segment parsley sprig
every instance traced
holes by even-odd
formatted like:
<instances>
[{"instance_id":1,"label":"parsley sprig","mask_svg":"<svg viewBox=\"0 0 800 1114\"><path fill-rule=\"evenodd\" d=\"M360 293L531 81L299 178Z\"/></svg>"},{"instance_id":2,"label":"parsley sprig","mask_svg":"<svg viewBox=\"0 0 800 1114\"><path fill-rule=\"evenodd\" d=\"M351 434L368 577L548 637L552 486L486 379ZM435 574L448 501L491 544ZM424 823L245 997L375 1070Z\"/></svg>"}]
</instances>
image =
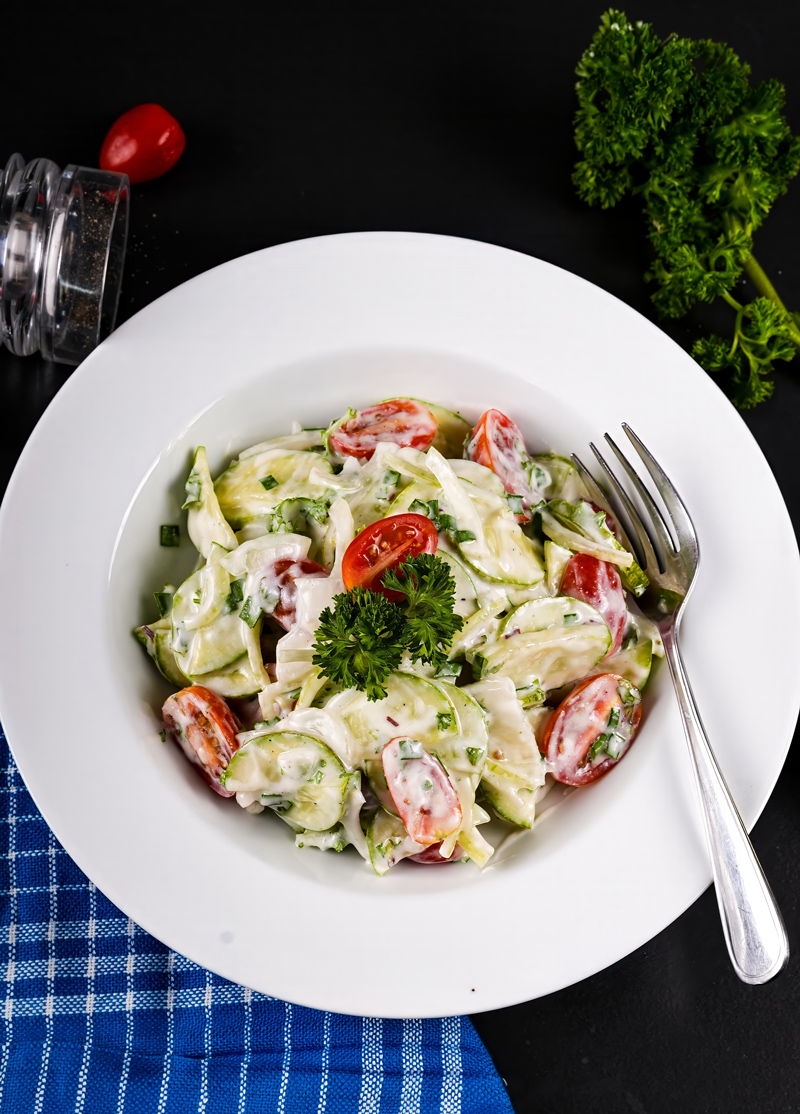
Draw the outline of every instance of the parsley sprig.
<instances>
[{"instance_id":1,"label":"parsley sprig","mask_svg":"<svg viewBox=\"0 0 800 1114\"><path fill-rule=\"evenodd\" d=\"M423 554L409 558L396 570L389 571L382 580L386 587L403 595L403 600L395 602L369 589L359 587L334 596L333 606L323 609L316 634L316 646L312 661L331 681L345 689L352 688L365 692L370 701L386 697L385 681L399 666L406 650L412 659L439 666L447 660L446 648L463 624L463 619L454 613L456 584L446 563L434 556Z\"/></svg>"},{"instance_id":2,"label":"parsley sprig","mask_svg":"<svg viewBox=\"0 0 800 1114\"><path fill-rule=\"evenodd\" d=\"M750 68L725 44L670 35L662 41L647 22L631 23L622 11L610 9L602 16L600 28L577 66L578 111L575 120L575 141L581 155L572 179L582 200L609 208L629 194L640 200L655 258L645 277L657 287L651 298L660 314L681 317L697 303L723 299L735 313L732 338L715 335L697 340L691 353L707 371L731 373L733 402L746 409L769 397L774 387L770 378L775 360L791 360L800 346L800 314L789 312L753 254L753 236L800 168L800 138L792 134L783 114L785 88L773 79L750 85ZM732 292L745 273L759 296L748 302Z\"/></svg>"}]
</instances>

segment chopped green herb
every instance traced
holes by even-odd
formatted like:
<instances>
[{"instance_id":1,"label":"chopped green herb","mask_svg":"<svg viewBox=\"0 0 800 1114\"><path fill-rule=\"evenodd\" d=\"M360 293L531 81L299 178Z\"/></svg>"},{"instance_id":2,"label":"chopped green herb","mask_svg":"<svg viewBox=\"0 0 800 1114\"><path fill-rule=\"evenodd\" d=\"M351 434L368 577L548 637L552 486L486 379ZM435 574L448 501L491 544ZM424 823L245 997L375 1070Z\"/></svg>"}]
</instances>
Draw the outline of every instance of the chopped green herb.
<instances>
[{"instance_id":1,"label":"chopped green herb","mask_svg":"<svg viewBox=\"0 0 800 1114\"><path fill-rule=\"evenodd\" d=\"M519 495L511 494L507 494L506 498L510 509L515 514L520 515L524 513L522 501L522 497Z\"/></svg>"},{"instance_id":2,"label":"chopped green herb","mask_svg":"<svg viewBox=\"0 0 800 1114\"><path fill-rule=\"evenodd\" d=\"M483 749L475 747L466 747L466 753L469 761L472 766L477 766L483 754Z\"/></svg>"},{"instance_id":3,"label":"chopped green herb","mask_svg":"<svg viewBox=\"0 0 800 1114\"><path fill-rule=\"evenodd\" d=\"M166 733L165 729L163 729L159 732L159 736L162 742L166 742Z\"/></svg>"},{"instance_id":4,"label":"chopped green herb","mask_svg":"<svg viewBox=\"0 0 800 1114\"><path fill-rule=\"evenodd\" d=\"M430 518L429 507L427 503L416 498L409 507L409 512L419 514Z\"/></svg>"},{"instance_id":5,"label":"chopped green herb","mask_svg":"<svg viewBox=\"0 0 800 1114\"><path fill-rule=\"evenodd\" d=\"M428 779L424 779L423 786L424 790L429 791L433 789L433 783Z\"/></svg>"},{"instance_id":6,"label":"chopped green herb","mask_svg":"<svg viewBox=\"0 0 800 1114\"><path fill-rule=\"evenodd\" d=\"M160 619L171 612L174 596L174 592L162 591L160 592L156 591L154 595Z\"/></svg>"},{"instance_id":7,"label":"chopped green herb","mask_svg":"<svg viewBox=\"0 0 800 1114\"><path fill-rule=\"evenodd\" d=\"M262 614L263 609L255 602L252 596L248 596L240 610L239 616L250 628L254 628Z\"/></svg>"},{"instance_id":8,"label":"chopped green herb","mask_svg":"<svg viewBox=\"0 0 800 1114\"><path fill-rule=\"evenodd\" d=\"M160 545L163 547L178 547L180 544L180 528L176 525L160 525Z\"/></svg>"},{"instance_id":9,"label":"chopped green herb","mask_svg":"<svg viewBox=\"0 0 800 1114\"><path fill-rule=\"evenodd\" d=\"M611 710L608 718L607 725L610 729L618 726L620 721L620 710L618 706L614 706Z\"/></svg>"},{"instance_id":10,"label":"chopped green herb","mask_svg":"<svg viewBox=\"0 0 800 1114\"><path fill-rule=\"evenodd\" d=\"M452 726L453 720L453 713L441 712L437 714L437 722L439 730L442 731L448 730Z\"/></svg>"},{"instance_id":11,"label":"chopped green herb","mask_svg":"<svg viewBox=\"0 0 800 1114\"><path fill-rule=\"evenodd\" d=\"M230 613L236 610L243 599L243 592L244 578L240 578L230 582L230 590L225 602L225 612Z\"/></svg>"},{"instance_id":12,"label":"chopped green herb","mask_svg":"<svg viewBox=\"0 0 800 1114\"><path fill-rule=\"evenodd\" d=\"M386 488L391 489L399 486L401 478L400 473L394 470L388 470L384 475L383 484Z\"/></svg>"},{"instance_id":13,"label":"chopped green herb","mask_svg":"<svg viewBox=\"0 0 800 1114\"><path fill-rule=\"evenodd\" d=\"M474 533L468 530L456 530L454 534L454 540L459 544L470 541L476 540L476 537Z\"/></svg>"},{"instance_id":14,"label":"chopped green herb","mask_svg":"<svg viewBox=\"0 0 800 1114\"><path fill-rule=\"evenodd\" d=\"M577 613L568 613L564 615L564 623L568 625L572 624L577 622L579 617Z\"/></svg>"},{"instance_id":15,"label":"chopped green herb","mask_svg":"<svg viewBox=\"0 0 800 1114\"><path fill-rule=\"evenodd\" d=\"M271 473L258 481L265 490L271 490L279 485L279 482Z\"/></svg>"},{"instance_id":16,"label":"chopped green herb","mask_svg":"<svg viewBox=\"0 0 800 1114\"><path fill-rule=\"evenodd\" d=\"M423 758L425 752L421 742L407 738L403 738L398 743L398 753L400 758L405 760L418 759Z\"/></svg>"},{"instance_id":17,"label":"chopped green herb","mask_svg":"<svg viewBox=\"0 0 800 1114\"><path fill-rule=\"evenodd\" d=\"M438 667L435 674L435 679L454 679L459 677L463 668L463 662L459 660L447 660Z\"/></svg>"},{"instance_id":18,"label":"chopped green herb","mask_svg":"<svg viewBox=\"0 0 800 1114\"><path fill-rule=\"evenodd\" d=\"M182 509L186 509L200 501L202 492L202 478L200 473L193 468L188 477L184 488L186 496Z\"/></svg>"}]
</instances>

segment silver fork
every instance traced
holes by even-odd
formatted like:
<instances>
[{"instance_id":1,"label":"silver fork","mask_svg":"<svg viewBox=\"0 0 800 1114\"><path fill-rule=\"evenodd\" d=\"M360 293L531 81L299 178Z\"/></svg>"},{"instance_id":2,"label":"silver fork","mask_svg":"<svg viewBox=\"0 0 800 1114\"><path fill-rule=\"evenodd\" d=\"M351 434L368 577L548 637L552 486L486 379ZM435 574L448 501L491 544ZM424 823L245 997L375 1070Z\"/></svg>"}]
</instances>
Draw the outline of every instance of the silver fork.
<instances>
[{"instance_id":1,"label":"silver fork","mask_svg":"<svg viewBox=\"0 0 800 1114\"><path fill-rule=\"evenodd\" d=\"M623 428L650 475L668 513L672 536L652 496L626 457L608 434L604 436L638 495L649 517L650 533L621 483L594 444L589 445L604 473L610 489L624 509L639 541L638 548L633 548L651 584L638 606L659 628L678 701L700 797L715 886L726 944L736 973L746 984L766 983L783 969L789 959L789 945L782 917L707 738L679 650L678 635L684 607L694 583L699 561L699 548L695 529L683 502L666 474L630 427L623 423ZM578 458L572 457L593 501L608 513L615 514L601 488Z\"/></svg>"}]
</instances>

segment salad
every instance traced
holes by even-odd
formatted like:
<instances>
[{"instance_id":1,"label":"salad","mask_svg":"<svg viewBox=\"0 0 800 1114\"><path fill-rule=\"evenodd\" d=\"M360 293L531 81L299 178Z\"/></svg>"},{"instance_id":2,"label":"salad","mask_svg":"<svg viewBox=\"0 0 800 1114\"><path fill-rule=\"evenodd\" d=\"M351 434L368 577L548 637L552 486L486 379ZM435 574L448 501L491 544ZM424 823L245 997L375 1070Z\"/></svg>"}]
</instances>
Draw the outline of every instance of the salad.
<instances>
[{"instance_id":1,"label":"salad","mask_svg":"<svg viewBox=\"0 0 800 1114\"><path fill-rule=\"evenodd\" d=\"M213 481L203 446L197 448L185 486L188 536L198 553L197 568L181 586L166 585L154 594L160 617L133 632L174 691L163 704L164 733L175 740L214 792L252 813L271 812L292 829L297 847L340 851L351 845L380 876L403 859L431 865L468 859L483 867L495 849L480 829L495 818L509 831L533 828L539 802L554 783L580 787L608 774L628 752L641 720L641 696L654 656L664 654L657 629L635 606L648 583L616 522L594 503L572 461L550 453L531 454L513 420L495 409L486 410L474 427L459 415L428 402L400 397L339 416L325 429L300 429L247 448ZM161 526L161 544L179 544L179 525Z\"/></svg>"}]
</instances>

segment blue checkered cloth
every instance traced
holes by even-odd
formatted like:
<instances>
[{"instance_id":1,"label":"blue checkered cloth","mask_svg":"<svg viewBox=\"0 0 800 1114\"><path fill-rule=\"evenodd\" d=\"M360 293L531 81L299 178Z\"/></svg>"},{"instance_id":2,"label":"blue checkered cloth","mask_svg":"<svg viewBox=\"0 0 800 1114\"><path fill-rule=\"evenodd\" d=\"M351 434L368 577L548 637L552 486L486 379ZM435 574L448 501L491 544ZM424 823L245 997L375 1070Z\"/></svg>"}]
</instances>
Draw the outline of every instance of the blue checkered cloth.
<instances>
[{"instance_id":1,"label":"blue checkered cloth","mask_svg":"<svg viewBox=\"0 0 800 1114\"><path fill-rule=\"evenodd\" d=\"M514 1114L488 1054L467 1018L401 1021L361 1018L315 1011L274 999L224 980L165 947L112 905L78 869L45 823L24 786L0 729L3 797L0 851L2 905L0 956L5 948L5 997L0 1068L0 1114L132 1114L341 1114Z\"/></svg>"}]
</instances>

